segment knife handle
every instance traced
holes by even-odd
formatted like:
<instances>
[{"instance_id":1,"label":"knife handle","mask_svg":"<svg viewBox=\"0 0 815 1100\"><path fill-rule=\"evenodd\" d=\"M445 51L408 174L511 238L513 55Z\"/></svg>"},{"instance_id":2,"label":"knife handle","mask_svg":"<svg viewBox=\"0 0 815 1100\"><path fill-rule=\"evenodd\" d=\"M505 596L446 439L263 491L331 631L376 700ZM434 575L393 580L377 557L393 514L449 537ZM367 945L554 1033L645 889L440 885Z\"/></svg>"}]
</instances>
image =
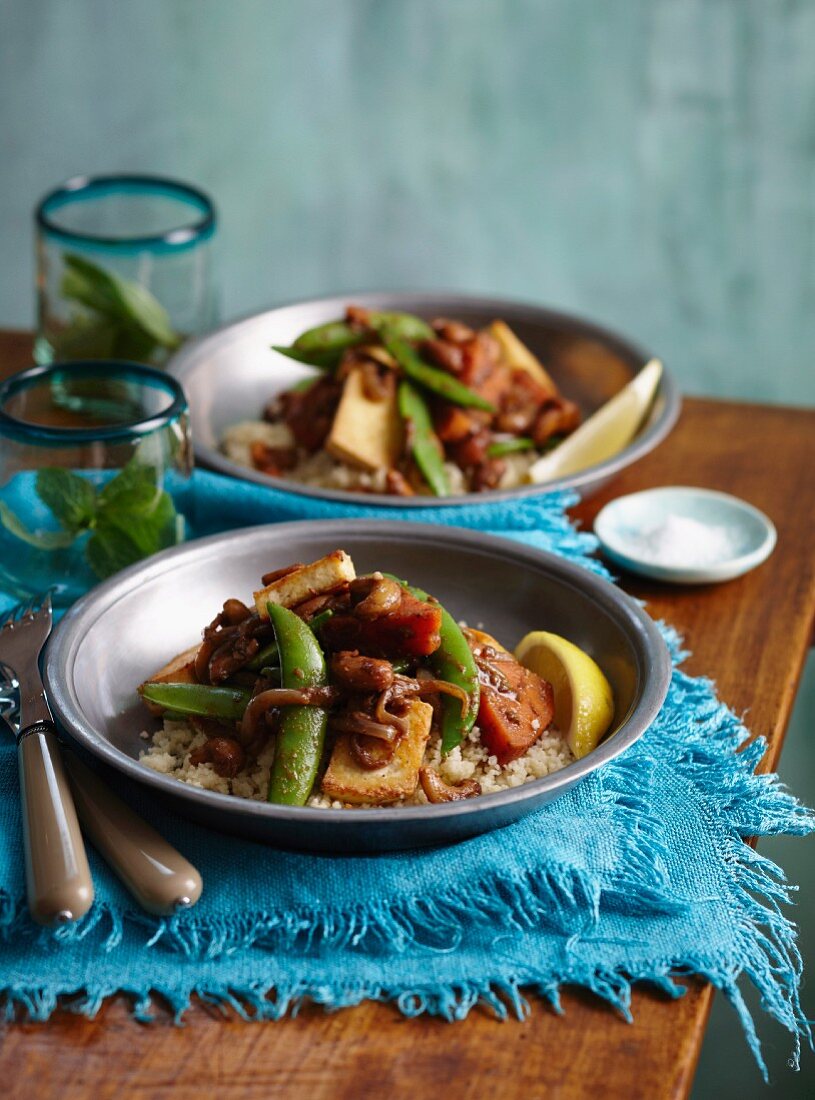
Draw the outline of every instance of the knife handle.
<instances>
[{"instance_id":1,"label":"knife handle","mask_svg":"<svg viewBox=\"0 0 815 1100\"><path fill-rule=\"evenodd\" d=\"M62 924L77 920L87 912L93 902L94 890L83 842L53 723L41 720L21 732L18 739L18 755L23 814L23 828L28 904L31 915L36 922L43 925Z\"/></svg>"},{"instance_id":2,"label":"knife handle","mask_svg":"<svg viewBox=\"0 0 815 1100\"><path fill-rule=\"evenodd\" d=\"M156 915L167 915L195 904L202 891L202 880L198 871L154 829L111 792L104 782L72 753L66 753L66 763L80 820L87 836L143 908Z\"/></svg>"}]
</instances>

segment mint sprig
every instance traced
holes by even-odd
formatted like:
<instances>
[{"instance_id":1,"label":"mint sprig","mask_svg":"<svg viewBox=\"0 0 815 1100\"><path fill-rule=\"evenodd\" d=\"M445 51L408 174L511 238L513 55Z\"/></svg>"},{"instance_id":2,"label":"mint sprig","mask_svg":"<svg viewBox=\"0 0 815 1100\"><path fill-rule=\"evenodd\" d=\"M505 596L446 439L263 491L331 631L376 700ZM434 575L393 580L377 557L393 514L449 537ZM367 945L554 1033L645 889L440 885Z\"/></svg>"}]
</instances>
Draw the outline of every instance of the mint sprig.
<instances>
[{"instance_id":1,"label":"mint sprig","mask_svg":"<svg viewBox=\"0 0 815 1100\"><path fill-rule=\"evenodd\" d=\"M177 513L171 496L159 487L157 469L153 466L140 463L134 458L114 477L98 488L85 478L69 470L55 467L43 467L36 473L35 492L58 521L61 529L56 531L31 531L7 505L0 501L0 523L13 535L32 546L45 551L66 548L83 534L91 533L84 547L85 556L96 577L103 579L141 559L177 543L181 538L183 521Z\"/></svg>"},{"instance_id":2,"label":"mint sprig","mask_svg":"<svg viewBox=\"0 0 815 1100\"><path fill-rule=\"evenodd\" d=\"M76 534L90 524L93 519L96 508L96 491L90 482L66 469L60 468L43 468L37 471L35 486L36 494L51 511L68 533Z\"/></svg>"},{"instance_id":3,"label":"mint sprig","mask_svg":"<svg viewBox=\"0 0 815 1100\"><path fill-rule=\"evenodd\" d=\"M69 327L56 338L61 352L72 357L108 357L148 362L153 359L158 349L173 350L180 344L181 338L172 328L167 311L149 290L137 282L123 278L74 253L64 253L63 260L65 268L60 289L63 298L77 303L83 307L73 318Z\"/></svg>"}]
</instances>

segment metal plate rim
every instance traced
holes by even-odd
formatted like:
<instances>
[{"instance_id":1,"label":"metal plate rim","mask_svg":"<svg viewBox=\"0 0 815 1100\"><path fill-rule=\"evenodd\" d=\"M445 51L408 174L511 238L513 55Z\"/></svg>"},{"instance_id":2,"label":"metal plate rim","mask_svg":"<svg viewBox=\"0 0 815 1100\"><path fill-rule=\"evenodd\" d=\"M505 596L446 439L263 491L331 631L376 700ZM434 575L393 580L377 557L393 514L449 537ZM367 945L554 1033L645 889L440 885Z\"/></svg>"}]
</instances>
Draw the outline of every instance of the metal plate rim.
<instances>
[{"instance_id":1,"label":"metal plate rim","mask_svg":"<svg viewBox=\"0 0 815 1100\"><path fill-rule=\"evenodd\" d=\"M273 821L322 823L335 829L357 824L362 816L373 825L466 818L533 800L540 795L573 785L625 751L639 739L657 715L668 691L672 666L667 646L654 622L635 601L610 582L582 567L549 553L503 538L464 528L408 523L394 524L384 520L309 520L241 529L200 539L167 551L127 569L92 590L68 611L51 635L45 655L44 680L53 711L62 728L87 751L128 778L178 800L225 814L228 819L252 818ZM81 637L117 600L160 574L183 566L184 558L203 555L218 558L230 542L258 540L263 533L278 532L282 537L300 530L325 537L327 541L347 535L350 529L367 538L398 535L444 547L469 546L493 553L505 563L543 568L561 583L585 589L626 632L651 676L641 687L638 700L613 737L584 758L551 775L514 788L455 803L427 806L347 810L280 806L194 788L156 772L109 744L85 719L73 688L73 667Z\"/></svg>"}]
</instances>

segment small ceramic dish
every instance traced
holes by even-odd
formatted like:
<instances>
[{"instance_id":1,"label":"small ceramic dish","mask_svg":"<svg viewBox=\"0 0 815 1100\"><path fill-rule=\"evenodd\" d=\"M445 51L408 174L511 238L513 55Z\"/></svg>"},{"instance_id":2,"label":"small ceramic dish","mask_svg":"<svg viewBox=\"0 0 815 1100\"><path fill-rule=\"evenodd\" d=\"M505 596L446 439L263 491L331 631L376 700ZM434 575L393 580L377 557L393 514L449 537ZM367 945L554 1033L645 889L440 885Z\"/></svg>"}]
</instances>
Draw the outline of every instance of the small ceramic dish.
<instances>
[{"instance_id":1,"label":"small ceramic dish","mask_svg":"<svg viewBox=\"0 0 815 1100\"><path fill-rule=\"evenodd\" d=\"M624 496L607 504L595 518L594 531L606 555L614 562L632 572L671 583L688 584L706 584L724 581L743 575L765 561L775 547L777 536L773 523L757 508L729 494L700 488L675 486L652 489Z\"/></svg>"}]
</instances>

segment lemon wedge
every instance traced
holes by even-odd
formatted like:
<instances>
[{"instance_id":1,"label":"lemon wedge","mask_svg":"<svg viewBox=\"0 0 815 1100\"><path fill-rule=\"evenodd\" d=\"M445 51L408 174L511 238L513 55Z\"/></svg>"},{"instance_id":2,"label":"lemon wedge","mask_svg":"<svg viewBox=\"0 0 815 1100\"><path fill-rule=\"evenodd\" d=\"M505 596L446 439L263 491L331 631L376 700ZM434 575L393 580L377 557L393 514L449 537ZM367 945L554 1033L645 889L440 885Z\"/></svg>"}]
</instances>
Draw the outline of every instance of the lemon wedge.
<instances>
[{"instance_id":1,"label":"lemon wedge","mask_svg":"<svg viewBox=\"0 0 815 1100\"><path fill-rule=\"evenodd\" d=\"M515 657L523 665L553 685L555 712L554 721L559 730L565 734L568 745L576 759L584 757L595 748L611 724L614 714L614 701L611 686L596 662L573 643L558 635L542 631L535 631L526 635L515 649Z\"/></svg>"},{"instance_id":2,"label":"lemon wedge","mask_svg":"<svg viewBox=\"0 0 815 1100\"><path fill-rule=\"evenodd\" d=\"M661 362L652 358L631 381L552 451L537 461L529 470L530 482L537 483L578 472L612 457L631 442L644 420L652 404L663 370Z\"/></svg>"}]
</instances>

